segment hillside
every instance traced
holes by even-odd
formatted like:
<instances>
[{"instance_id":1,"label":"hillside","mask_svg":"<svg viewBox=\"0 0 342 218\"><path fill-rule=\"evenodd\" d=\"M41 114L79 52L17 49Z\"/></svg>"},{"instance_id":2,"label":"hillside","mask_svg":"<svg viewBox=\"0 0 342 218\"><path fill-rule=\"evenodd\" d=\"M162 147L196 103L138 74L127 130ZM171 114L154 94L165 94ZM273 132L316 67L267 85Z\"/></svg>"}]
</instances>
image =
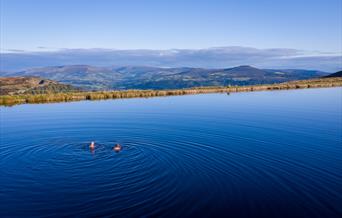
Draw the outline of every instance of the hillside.
<instances>
[{"instance_id":1,"label":"hillside","mask_svg":"<svg viewBox=\"0 0 342 218\"><path fill-rule=\"evenodd\" d=\"M70 85L61 84L57 82L50 80L44 79L37 77L8 77L6 78L0 78L0 95L17 94L46 94L51 93L72 92L79 91L81 90Z\"/></svg>"},{"instance_id":2,"label":"hillside","mask_svg":"<svg viewBox=\"0 0 342 218\"><path fill-rule=\"evenodd\" d=\"M24 94L0 95L0 105L10 106L15 104L32 103L63 102L72 101L88 100L111 99L134 98L145 97L143 98L161 96L184 95L192 94L215 93L227 93L256 91L277 90L297 89L308 88L337 87L342 87L342 77L340 78L322 78L287 82L283 83L246 86L219 86L197 87L185 89L159 90L132 90L110 91L77 92L61 93L37 94Z\"/></svg>"},{"instance_id":3,"label":"hillside","mask_svg":"<svg viewBox=\"0 0 342 218\"><path fill-rule=\"evenodd\" d=\"M338 71L338 72L331 74L327 76L325 76L325 78L336 77L342 77L342 71Z\"/></svg>"},{"instance_id":4,"label":"hillside","mask_svg":"<svg viewBox=\"0 0 342 218\"><path fill-rule=\"evenodd\" d=\"M205 86L249 85L262 84L267 84L314 78L328 75L324 72L308 70L294 70L260 69L249 66L240 66L231 68L219 69L189 68L169 68L147 67L134 66L118 67L99 67L84 65L69 65L65 66L56 66L50 67L34 68L16 72L0 72L0 76L6 77L19 76L32 76L45 78L71 85L84 88L89 90L138 89L172 89Z\"/></svg>"}]
</instances>

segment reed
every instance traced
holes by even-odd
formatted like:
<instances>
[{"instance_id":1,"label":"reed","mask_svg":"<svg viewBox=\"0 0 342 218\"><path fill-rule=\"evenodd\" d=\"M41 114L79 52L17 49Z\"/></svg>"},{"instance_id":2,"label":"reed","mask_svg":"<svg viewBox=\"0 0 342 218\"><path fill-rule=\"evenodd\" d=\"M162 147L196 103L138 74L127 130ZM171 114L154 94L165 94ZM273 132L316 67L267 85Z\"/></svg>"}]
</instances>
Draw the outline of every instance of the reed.
<instances>
[{"instance_id":1,"label":"reed","mask_svg":"<svg viewBox=\"0 0 342 218\"><path fill-rule=\"evenodd\" d=\"M8 95L4 95L0 96L0 105L9 106L17 104L32 103L66 102L72 101L91 100L111 99L132 98L145 98L163 96L184 95L210 93L224 93L243 92L256 91L273 90L296 89L310 88L329 87L333 87L342 86L342 78L337 77L335 78L326 78L307 80L295 81L283 83L263 85L246 86L208 87L199 87L186 89L164 90L136 90L114 91L77 92L60 93L50 94L30 94Z\"/></svg>"}]
</instances>

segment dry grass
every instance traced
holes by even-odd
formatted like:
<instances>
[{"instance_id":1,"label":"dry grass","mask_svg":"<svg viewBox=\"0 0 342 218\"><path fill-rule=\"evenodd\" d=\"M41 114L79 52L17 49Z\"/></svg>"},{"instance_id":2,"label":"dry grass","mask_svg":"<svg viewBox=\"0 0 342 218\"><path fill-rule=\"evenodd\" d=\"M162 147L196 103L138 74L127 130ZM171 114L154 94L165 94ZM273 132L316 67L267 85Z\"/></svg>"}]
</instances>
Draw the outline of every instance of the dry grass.
<instances>
[{"instance_id":1,"label":"dry grass","mask_svg":"<svg viewBox=\"0 0 342 218\"><path fill-rule=\"evenodd\" d=\"M275 84L264 85L246 86L217 87L200 87L188 89L166 90L138 90L116 91L90 92L76 92L68 93L46 94L42 94L4 95L0 96L0 105L8 106L17 104L32 103L62 102L86 100L113 99L128 98L150 97L163 96L183 95L209 93L220 93L243 92L254 91L273 90L296 89L308 88L329 87L333 87L342 86L342 77L337 77L335 78L326 78L307 80L297 81Z\"/></svg>"}]
</instances>

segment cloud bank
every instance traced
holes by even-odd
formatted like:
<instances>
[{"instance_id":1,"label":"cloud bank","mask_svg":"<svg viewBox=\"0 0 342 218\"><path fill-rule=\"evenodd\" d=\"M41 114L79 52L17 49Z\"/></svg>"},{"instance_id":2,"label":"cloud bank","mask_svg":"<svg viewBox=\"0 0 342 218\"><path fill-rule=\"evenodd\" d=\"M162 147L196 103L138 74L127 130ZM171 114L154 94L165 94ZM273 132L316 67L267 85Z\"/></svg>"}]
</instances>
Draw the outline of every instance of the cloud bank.
<instances>
[{"instance_id":1,"label":"cloud bank","mask_svg":"<svg viewBox=\"0 0 342 218\"><path fill-rule=\"evenodd\" d=\"M267 49L259 49L247 47L219 47L203 49L181 49L159 50L148 50L144 49L132 50L100 49L62 49L54 51L36 51L32 52L15 50L3 52L1 54L0 70L4 71L13 70L18 70L36 67L66 65L83 64L99 66L125 66L129 65L142 66L171 67L192 67L215 68L226 68L241 65L250 65L261 68L266 68L287 69L291 68L302 69L311 69L334 72L342 69L342 54L303 51L294 49L285 49L281 48Z\"/></svg>"}]
</instances>

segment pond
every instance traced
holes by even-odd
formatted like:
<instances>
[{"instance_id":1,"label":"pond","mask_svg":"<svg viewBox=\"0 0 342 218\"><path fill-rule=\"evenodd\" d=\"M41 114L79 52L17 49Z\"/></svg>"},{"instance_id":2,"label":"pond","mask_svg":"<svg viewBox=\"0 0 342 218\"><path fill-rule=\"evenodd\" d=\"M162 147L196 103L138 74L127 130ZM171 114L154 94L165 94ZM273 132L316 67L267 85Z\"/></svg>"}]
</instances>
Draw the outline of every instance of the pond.
<instances>
[{"instance_id":1,"label":"pond","mask_svg":"<svg viewBox=\"0 0 342 218\"><path fill-rule=\"evenodd\" d=\"M0 217L9 217L121 216L130 217L134 216L197 217L209 216L242 217L342 217L342 88L317 89L221 94L210 94L149 98L43 104L31 104L8 107L1 107L0 162ZM116 143L123 145L119 153L111 150ZM89 149L90 141L95 141L95 149Z\"/></svg>"}]
</instances>

